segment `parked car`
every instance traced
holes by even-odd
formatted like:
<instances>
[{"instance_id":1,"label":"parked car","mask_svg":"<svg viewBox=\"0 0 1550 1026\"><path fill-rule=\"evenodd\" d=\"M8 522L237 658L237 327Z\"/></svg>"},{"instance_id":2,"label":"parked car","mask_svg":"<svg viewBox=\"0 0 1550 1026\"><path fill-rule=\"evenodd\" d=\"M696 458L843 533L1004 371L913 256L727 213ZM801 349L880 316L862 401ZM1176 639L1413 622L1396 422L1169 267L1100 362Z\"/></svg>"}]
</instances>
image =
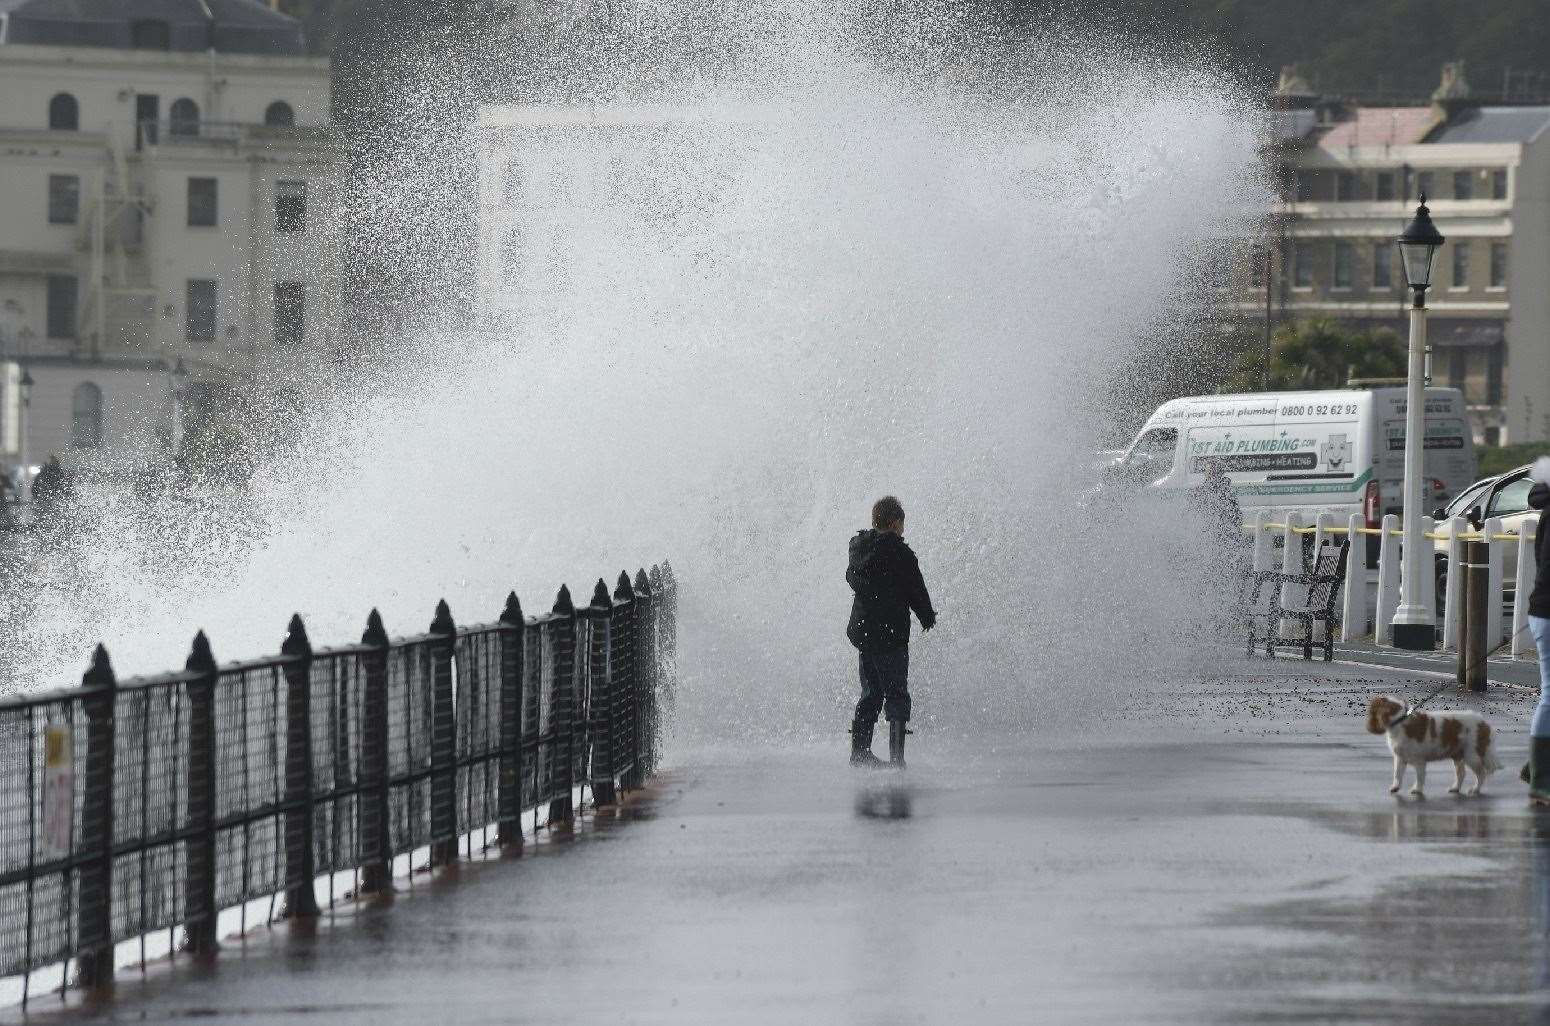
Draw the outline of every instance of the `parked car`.
<instances>
[{"instance_id":1,"label":"parked car","mask_svg":"<svg viewBox=\"0 0 1550 1026\"><path fill-rule=\"evenodd\" d=\"M1468 486L1450 503L1433 511L1439 537L1434 544L1437 569L1437 605L1441 608L1446 589L1448 552L1452 535L1451 518L1463 516L1469 524L1471 532L1481 530L1486 519L1501 517L1504 533L1518 534L1524 521L1539 515L1528 506L1527 497L1533 483L1529 476L1533 465L1523 465L1508 472L1483 479ZM1514 592L1517 566L1517 547L1508 544L1504 551L1503 575L1505 595L1509 602Z\"/></svg>"}]
</instances>

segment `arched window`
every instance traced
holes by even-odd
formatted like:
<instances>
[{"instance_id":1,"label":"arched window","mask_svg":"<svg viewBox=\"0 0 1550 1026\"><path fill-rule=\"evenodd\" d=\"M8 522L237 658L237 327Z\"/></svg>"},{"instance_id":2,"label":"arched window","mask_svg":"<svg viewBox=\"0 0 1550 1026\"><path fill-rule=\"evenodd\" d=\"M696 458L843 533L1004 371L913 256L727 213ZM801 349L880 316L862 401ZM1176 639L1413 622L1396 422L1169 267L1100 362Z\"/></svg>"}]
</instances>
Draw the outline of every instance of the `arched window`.
<instances>
[{"instance_id":1,"label":"arched window","mask_svg":"<svg viewBox=\"0 0 1550 1026\"><path fill-rule=\"evenodd\" d=\"M172 103L169 113L169 131L172 136L198 136L200 129L199 119L200 113L197 103L188 98L179 98Z\"/></svg>"},{"instance_id":2,"label":"arched window","mask_svg":"<svg viewBox=\"0 0 1550 1026\"><path fill-rule=\"evenodd\" d=\"M72 400L72 445L79 448L98 448L102 440L102 394L99 387L89 382L83 382L74 389Z\"/></svg>"},{"instance_id":3,"label":"arched window","mask_svg":"<svg viewBox=\"0 0 1550 1026\"><path fill-rule=\"evenodd\" d=\"M48 111L49 129L54 130L78 131L79 121L78 102L71 93L58 93L50 99Z\"/></svg>"},{"instance_id":4,"label":"arched window","mask_svg":"<svg viewBox=\"0 0 1550 1026\"><path fill-rule=\"evenodd\" d=\"M295 122L293 107L283 100L278 100L269 104L265 111L264 122L265 126L280 127L293 127Z\"/></svg>"}]
</instances>

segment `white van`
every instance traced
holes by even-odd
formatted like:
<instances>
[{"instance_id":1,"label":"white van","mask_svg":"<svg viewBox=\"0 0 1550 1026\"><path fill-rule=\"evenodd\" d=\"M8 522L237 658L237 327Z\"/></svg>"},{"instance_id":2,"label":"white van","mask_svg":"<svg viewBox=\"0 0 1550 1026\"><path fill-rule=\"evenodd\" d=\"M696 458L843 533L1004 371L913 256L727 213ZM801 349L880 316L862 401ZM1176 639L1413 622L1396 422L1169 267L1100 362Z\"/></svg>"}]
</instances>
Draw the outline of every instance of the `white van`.
<instances>
[{"instance_id":1,"label":"white van","mask_svg":"<svg viewBox=\"0 0 1550 1026\"><path fill-rule=\"evenodd\" d=\"M1401 512L1406 393L1402 386L1365 389L1185 397L1166 403L1150 418L1130 447L1106 467L1105 477L1180 493L1201 483L1208 462L1217 462L1228 476L1246 518L1266 507L1297 510L1310 519L1321 512L1362 513L1371 527L1387 512ZM1477 479L1477 464L1463 394L1455 388L1427 388L1423 511L1444 505Z\"/></svg>"}]
</instances>

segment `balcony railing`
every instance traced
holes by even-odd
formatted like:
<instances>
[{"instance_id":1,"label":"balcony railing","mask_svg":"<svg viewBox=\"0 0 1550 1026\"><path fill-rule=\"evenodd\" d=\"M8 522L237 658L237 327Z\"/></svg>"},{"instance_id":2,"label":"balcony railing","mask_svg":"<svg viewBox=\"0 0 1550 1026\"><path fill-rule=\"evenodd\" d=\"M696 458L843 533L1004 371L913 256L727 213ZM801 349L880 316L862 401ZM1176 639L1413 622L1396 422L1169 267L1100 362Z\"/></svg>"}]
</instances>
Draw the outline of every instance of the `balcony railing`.
<instances>
[{"instance_id":1,"label":"balcony railing","mask_svg":"<svg viewBox=\"0 0 1550 1026\"><path fill-rule=\"evenodd\" d=\"M236 146L244 142L304 141L322 142L331 135L331 125L268 125L256 123L202 120L161 119L157 120L143 120L137 123L136 148L162 146L197 145Z\"/></svg>"}]
</instances>

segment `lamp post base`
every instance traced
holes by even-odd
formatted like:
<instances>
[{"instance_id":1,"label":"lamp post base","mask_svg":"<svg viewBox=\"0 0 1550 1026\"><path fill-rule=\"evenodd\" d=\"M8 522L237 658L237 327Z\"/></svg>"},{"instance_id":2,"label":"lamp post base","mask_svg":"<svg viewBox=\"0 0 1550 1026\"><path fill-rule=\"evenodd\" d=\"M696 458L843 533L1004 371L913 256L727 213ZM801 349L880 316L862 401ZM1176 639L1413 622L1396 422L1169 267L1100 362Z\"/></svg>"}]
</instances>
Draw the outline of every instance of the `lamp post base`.
<instances>
[{"instance_id":1,"label":"lamp post base","mask_svg":"<svg viewBox=\"0 0 1550 1026\"><path fill-rule=\"evenodd\" d=\"M1393 626L1393 643L1396 648L1408 650L1427 651L1435 650L1436 644L1436 628L1434 624L1408 624L1395 622Z\"/></svg>"}]
</instances>

